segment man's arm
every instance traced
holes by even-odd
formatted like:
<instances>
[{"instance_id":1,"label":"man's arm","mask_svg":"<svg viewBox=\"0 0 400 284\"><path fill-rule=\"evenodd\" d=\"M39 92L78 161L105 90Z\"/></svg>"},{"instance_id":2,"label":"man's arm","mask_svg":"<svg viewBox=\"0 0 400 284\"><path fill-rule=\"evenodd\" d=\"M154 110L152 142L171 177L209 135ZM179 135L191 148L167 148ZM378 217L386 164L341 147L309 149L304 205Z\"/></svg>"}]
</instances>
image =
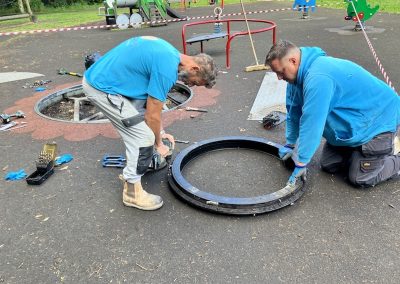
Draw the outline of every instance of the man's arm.
<instances>
[{"instance_id":1,"label":"man's arm","mask_svg":"<svg viewBox=\"0 0 400 284\"><path fill-rule=\"evenodd\" d=\"M146 123L154 133L155 137L155 146L157 150L162 156L166 156L169 152L169 148L162 143L162 134L160 133L162 129L161 126L161 114L163 107L164 103L150 96L148 96L146 105L145 120Z\"/></svg>"},{"instance_id":2,"label":"man's arm","mask_svg":"<svg viewBox=\"0 0 400 284\"><path fill-rule=\"evenodd\" d=\"M304 102L302 110L303 113L300 120L299 144L298 153L298 158L300 163L307 164L311 159L318 147L320 143L323 133L331 102L335 89L335 83L332 78L325 75L315 75L306 82L305 81L304 94Z\"/></svg>"},{"instance_id":3,"label":"man's arm","mask_svg":"<svg viewBox=\"0 0 400 284\"><path fill-rule=\"evenodd\" d=\"M298 156L295 160L295 168L292 174L289 178L287 185L295 185L298 179L306 177L307 165L311 159L319 145L324 129L329 110L330 105L335 89L335 84L333 80L327 76L321 75L316 75L306 81L304 85L304 99L300 121L300 126L298 138Z\"/></svg>"},{"instance_id":4,"label":"man's arm","mask_svg":"<svg viewBox=\"0 0 400 284\"><path fill-rule=\"evenodd\" d=\"M294 85L288 84L286 92L286 107L287 111L286 134L286 144L294 147L296 143L299 136L299 123L301 115L301 102L299 102L299 98L302 97L298 88Z\"/></svg>"}]
</instances>

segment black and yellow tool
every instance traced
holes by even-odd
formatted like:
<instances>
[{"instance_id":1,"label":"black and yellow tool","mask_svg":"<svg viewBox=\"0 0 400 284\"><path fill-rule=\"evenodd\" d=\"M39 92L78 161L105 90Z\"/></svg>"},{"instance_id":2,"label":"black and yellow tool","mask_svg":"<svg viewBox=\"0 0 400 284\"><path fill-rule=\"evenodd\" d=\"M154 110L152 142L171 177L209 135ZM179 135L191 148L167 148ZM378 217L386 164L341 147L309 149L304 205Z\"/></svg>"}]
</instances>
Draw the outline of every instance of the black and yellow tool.
<instances>
[{"instance_id":1,"label":"black and yellow tool","mask_svg":"<svg viewBox=\"0 0 400 284\"><path fill-rule=\"evenodd\" d=\"M68 75L80 77L84 77L83 76L82 74L68 71L64 68L60 68L58 71L58 74L63 75Z\"/></svg>"}]
</instances>

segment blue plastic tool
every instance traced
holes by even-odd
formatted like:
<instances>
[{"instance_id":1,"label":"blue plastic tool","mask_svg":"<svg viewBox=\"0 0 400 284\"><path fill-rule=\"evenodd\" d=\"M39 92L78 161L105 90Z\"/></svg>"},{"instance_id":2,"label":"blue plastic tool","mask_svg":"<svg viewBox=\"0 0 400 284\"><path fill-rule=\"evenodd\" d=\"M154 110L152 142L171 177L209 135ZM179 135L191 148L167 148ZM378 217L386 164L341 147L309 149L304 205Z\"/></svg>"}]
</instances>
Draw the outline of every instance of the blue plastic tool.
<instances>
[{"instance_id":1,"label":"blue plastic tool","mask_svg":"<svg viewBox=\"0 0 400 284\"><path fill-rule=\"evenodd\" d=\"M44 87L39 87L34 90L37 92L41 92L46 90L48 88Z\"/></svg>"},{"instance_id":2,"label":"blue plastic tool","mask_svg":"<svg viewBox=\"0 0 400 284\"><path fill-rule=\"evenodd\" d=\"M103 156L102 163L103 167L113 167L124 168L126 164L126 159L124 156L120 155L114 155L106 154Z\"/></svg>"}]
</instances>

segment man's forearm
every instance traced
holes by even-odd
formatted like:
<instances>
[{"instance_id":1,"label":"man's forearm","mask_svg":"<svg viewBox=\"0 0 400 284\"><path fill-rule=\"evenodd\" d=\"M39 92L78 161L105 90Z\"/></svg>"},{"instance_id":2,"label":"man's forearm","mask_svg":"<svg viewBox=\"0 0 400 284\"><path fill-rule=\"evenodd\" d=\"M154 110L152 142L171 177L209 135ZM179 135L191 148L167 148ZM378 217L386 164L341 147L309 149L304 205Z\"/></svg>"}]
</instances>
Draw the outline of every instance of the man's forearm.
<instances>
[{"instance_id":1,"label":"man's forearm","mask_svg":"<svg viewBox=\"0 0 400 284\"><path fill-rule=\"evenodd\" d=\"M297 141L299 134L299 124L298 126L299 121L297 120L289 120L288 118L286 126L286 143L291 145L295 145Z\"/></svg>"},{"instance_id":2,"label":"man's forearm","mask_svg":"<svg viewBox=\"0 0 400 284\"><path fill-rule=\"evenodd\" d=\"M161 123L161 116L151 115L145 115L145 121L146 123L153 132L155 136L155 145L157 146L161 145L162 141L160 131L162 130Z\"/></svg>"}]
</instances>

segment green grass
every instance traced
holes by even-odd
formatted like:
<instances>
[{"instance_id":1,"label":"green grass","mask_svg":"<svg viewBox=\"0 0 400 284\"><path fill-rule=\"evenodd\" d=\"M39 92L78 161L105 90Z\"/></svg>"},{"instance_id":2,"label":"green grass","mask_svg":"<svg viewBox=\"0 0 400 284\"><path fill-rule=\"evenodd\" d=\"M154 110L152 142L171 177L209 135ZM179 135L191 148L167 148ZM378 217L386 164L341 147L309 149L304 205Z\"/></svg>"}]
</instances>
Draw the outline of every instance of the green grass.
<instances>
[{"instance_id":1,"label":"green grass","mask_svg":"<svg viewBox=\"0 0 400 284\"><path fill-rule=\"evenodd\" d=\"M0 32L47 29L76 26L92 24L96 22L106 23L104 17L98 16L98 7L102 5L100 4L92 6L86 5L78 5L66 8L45 8L43 12L37 14L38 18L38 23L31 23L28 18L3 21L0 22ZM400 0L371 0L367 2L373 6L379 3L381 12L400 13ZM335 8L346 9L347 4L342 1L336 0L317 0L317 4ZM208 6L208 0L197 0L195 4L192 0L191 7ZM224 2L226 5L239 3L239 0L225 0ZM293 1L285 1L290 8L293 2ZM172 7L179 7L180 3L174 3ZM245 0L245 2L255 2L258 0ZM122 9L124 13L129 9Z\"/></svg>"},{"instance_id":2,"label":"green grass","mask_svg":"<svg viewBox=\"0 0 400 284\"><path fill-rule=\"evenodd\" d=\"M366 0L373 8L375 5L380 5L380 12L400 13L400 0ZM342 9L346 9L348 4L343 1L345 0L316 0L317 5L321 5L332 8ZM195 4L192 0L191 8L192 7L206 6L210 4L208 4L208 0L197 0ZM224 0L224 4L233 4L240 3L239 0ZM279 1L288 3L288 7L291 7L294 1L288 0L277 0ZM244 2L256 2L259 0L244 0ZM179 7L179 3L175 3L174 6ZM267 6L268 1L265 5ZM187 2L189 0L186 0L186 4Z\"/></svg>"},{"instance_id":3,"label":"green grass","mask_svg":"<svg viewBox=\"0 0 400 284\"><path fill-rule=\"evenodd\" d=\"M0 32L15 31L33 30L42 29L48 29L65 27L78 26L101 21L105 22L104 17L98 16L98 7L101 5L95 6L80 6L82 5L65 8L51 8L39 13L35 13L38 18L38 23L31 23L28 18L19 19L3 21L0 22Z\"/></svg>"},{"instance_id":4,"label":"green grass","mask_svg":"<svg viewBox=\"0 0 400 284\"><path fill-rule=\"evenodd\" d=\"M372 7L379 5L380 7L379 11L381 12L400 13L400 0L367 0L367 3ZM346 8L348 4L344 3L344 1L326 0L317 0L317 5L323 5L328 7L337 8Z\"/></svg>"}]
</instances>

